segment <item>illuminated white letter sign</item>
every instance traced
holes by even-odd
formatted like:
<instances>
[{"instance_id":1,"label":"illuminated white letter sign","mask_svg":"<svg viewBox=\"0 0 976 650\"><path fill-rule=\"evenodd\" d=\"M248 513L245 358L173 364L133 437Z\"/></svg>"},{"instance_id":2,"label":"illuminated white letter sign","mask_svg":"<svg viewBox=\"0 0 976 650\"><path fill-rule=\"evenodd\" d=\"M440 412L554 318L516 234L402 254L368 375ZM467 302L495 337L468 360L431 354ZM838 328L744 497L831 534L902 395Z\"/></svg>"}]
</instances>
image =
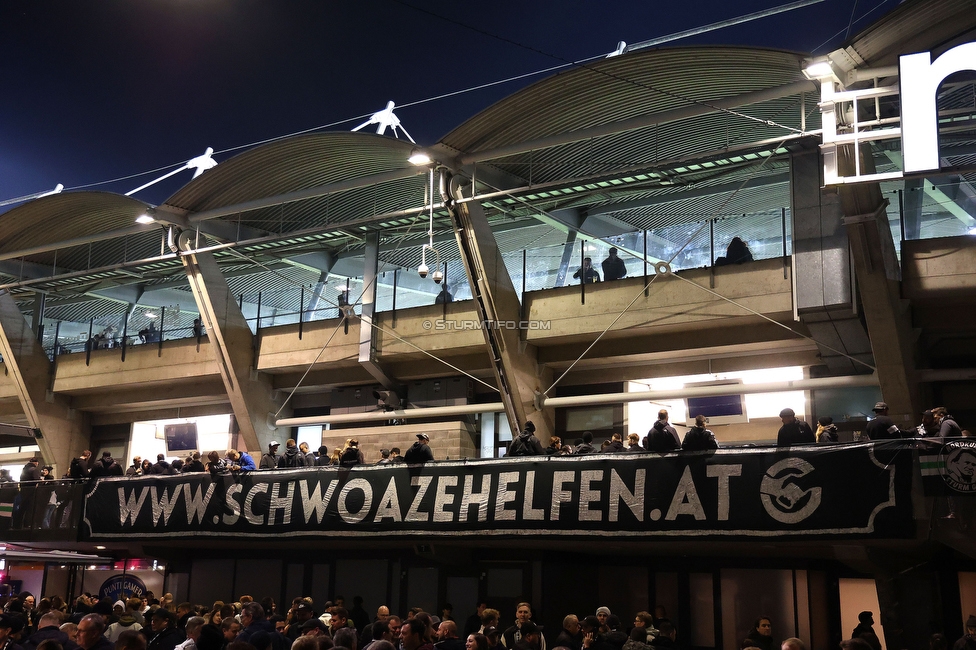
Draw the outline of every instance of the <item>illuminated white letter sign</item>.
<instances>
[{"instance_id":1,"label":"illuminated white letter sign","mask_svg":"<svg viewBox=\"0 0 976 650\"><path fill-rule=\"evenodd\" d=\"M976 71L976 43L967 43L948 50L932 62L930 52L900 56L900 84L902 143L905 173L919 172L939 169L938 134L936 95L939 86L945 78L954 73L966 70Z\"/></svg>"}]
</instances>

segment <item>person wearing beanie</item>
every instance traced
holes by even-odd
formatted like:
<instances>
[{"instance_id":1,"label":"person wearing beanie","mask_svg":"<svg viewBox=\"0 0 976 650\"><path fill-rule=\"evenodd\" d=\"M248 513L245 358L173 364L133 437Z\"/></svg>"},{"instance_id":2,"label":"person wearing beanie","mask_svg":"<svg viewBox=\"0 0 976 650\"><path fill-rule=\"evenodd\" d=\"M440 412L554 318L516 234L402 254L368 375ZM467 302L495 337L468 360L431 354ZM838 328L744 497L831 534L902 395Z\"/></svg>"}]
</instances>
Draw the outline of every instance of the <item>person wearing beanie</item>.
<instances>
[{"instance_id":1,"label":"person wearing beanie","mask_svg":"<svg viewBox=\"0 0 976 650\"><path fill-rule=\"evenodd\" d=\"M966 629L966 632L964 636L957 640L953 646L953 650L976 650L976 615L969 615L965 625Z\"/></svg>"}]
</instances>

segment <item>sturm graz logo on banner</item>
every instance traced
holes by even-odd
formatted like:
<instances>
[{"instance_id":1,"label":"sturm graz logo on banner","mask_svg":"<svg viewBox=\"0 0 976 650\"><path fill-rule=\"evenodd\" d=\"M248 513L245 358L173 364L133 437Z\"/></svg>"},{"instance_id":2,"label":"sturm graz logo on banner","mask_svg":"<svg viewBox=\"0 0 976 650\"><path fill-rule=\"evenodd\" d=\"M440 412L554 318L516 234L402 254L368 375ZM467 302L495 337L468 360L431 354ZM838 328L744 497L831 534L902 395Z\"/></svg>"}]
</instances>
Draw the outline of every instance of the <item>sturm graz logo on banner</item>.
<instances>
[{"instance_id":1,"label":"sturm graz logo on banner","mask_svg":"<svg viewBox=\"0 0 976 650\"><path fill-rule=\"evenodd\" d=\"M940 456L942 477L948 487L959 492L976 494L976 442L951 442L943 446Z\"/></svg>"},{"instance_id":2,"label":"sturm graz logo on banner","mask_svg":"<svg viewBox=\"0 0 976 650\"><path fill-rule=\"evenodd\" d=\"M516 535L571 536L580 534L641 537L883 535L891 538L914 534L911 506L911 456L903 442L884 442L783 449L724 449L713 452L657 454L600 454L583 457L530 457L432 463L425 466L390 465L349 468L324 467L256 472L238 476L184 475L180 476L98 479L85 499L84 519L90 539L178 536L415 536Z\"/></svg>"},{"instance_id":3,"label":"sturm graz logo on banner","mask_svg":"<svg viewBox=\"0 0 976 650\"><path fill-rule=\"evenodd\" d=\"M815 512L821 503L822 487L813 487L803 490L796 481L814 472L815 467L806 461L798 458L787 458L775 464L767 470L760 487L762 503L768 514L779 522L791 524L801 522Z\"/></svg>"}]
</instances>

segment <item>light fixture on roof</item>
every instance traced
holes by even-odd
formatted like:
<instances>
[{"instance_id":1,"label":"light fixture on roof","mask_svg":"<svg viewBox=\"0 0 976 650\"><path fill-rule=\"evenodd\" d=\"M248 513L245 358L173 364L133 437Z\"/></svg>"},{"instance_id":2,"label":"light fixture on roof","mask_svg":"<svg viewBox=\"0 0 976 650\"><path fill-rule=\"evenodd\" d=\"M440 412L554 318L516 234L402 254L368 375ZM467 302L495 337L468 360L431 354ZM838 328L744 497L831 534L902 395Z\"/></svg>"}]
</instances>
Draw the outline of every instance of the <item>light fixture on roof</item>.
<instances>
[{"instance_id":1,"label":"light fixture on roof","mask_svg":"<svg viewBox=\"0 0 976 650\"><path fill-rule=\"evenodd\" d=\"M408 159L411 164L418 166L423 166L431 164L431 159L427 153L420 149L414 149Z\"/></svg>"},{"instance_id":2,"label":"light fixture on roof","mask_svg":"<svg viewBox=\"0 0 976 650\"><path fill-rule=\"evenodd\" d=\"M136 217L135 222L141 224L153 224L156 220L154 214L154 210L150 208L143 213Z\"/></svg>"},{"instance_id":3,"label":"light fixture on roof","mask_svg":"<svg viewBox=\"0 0 976 650\"><path fill-rule=\"evenodd\" d=\"M812 80L821 80L836 77L835 71L829 59L824 58L819 60L814 60L804 68L803 73L806 78Z\"/></svg>"}]
</instances>

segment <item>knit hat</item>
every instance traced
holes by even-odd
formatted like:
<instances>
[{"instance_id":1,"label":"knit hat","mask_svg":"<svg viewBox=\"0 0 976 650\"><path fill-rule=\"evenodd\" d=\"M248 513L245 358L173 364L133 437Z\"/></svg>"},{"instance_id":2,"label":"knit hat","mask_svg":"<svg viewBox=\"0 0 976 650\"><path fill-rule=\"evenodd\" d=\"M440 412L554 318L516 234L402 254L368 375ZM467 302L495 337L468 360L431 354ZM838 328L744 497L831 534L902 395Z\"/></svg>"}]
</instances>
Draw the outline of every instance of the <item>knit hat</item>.
<instances>
[{"instance_id":1,"label":"knit hat","mask_svg":"<svg viewBox=\"0 0 976 650\"><path fill-rule=\"evenodd\" d=\"M596 615L599 616L600 614L604 614L608 616L612 615L611 614L611 612L608 607L602 606L596 610Z\"/></svg>"}]
</instances>

